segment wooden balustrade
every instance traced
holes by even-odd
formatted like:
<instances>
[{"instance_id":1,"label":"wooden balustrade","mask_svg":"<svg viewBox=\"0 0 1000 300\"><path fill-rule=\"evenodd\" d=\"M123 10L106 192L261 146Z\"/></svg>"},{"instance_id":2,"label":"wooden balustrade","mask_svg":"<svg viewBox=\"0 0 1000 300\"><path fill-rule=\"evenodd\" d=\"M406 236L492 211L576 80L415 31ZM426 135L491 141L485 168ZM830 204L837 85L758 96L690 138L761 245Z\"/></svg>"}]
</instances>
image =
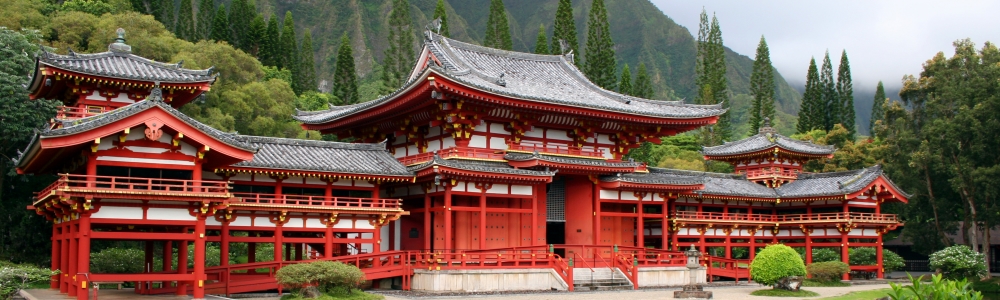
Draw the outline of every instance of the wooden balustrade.
<instances>
[{"instance_id":1,"label":"wooden balustrade","mask_svg":"<svg viewBox=\"0 0 1000 300\"><path fill-rule=\"evenodd\" d=\"M210 194L219 195L228 195L229 191L228 182L207 180L187 180L131 177L67 174L60 174L60 178L38 193L36 199L40 200L57 191L104 193L110 192L117 193L169 193L174 196L188 194L195 196Z\"/></svg>"},{"instance_id":2,"label":"wooden balustrade","mask_svg":"<svg viewBox=\"0 0 1000 300\"><path fill-rule=\"evenodd\" d=\"M95 109L91 109L90 107L79 107L61 106L57 106L57 113L55 119L64 120L68 120L84 118L100 114L107 112L104 107L95 107Z\"/></svg>"},{"instance_id":3,"label":"wooden balustrade","mask_svg":"<svg viewBox=\"0 0 1000 300\"><path fill-rule=\"evenodd\" d=\"M680 219L703 221L738 222L764 222L768 223L781 222L839 222L843 221L862 222L895 223L901 222L896 214L883 214L852 212L823 213L805 214L791 214L787 215L727 213L711 212L677 211L673 214L673 218Z\"/></svg>"},{"instance_id":4,"label":"wooden balustrade","mask_svg":"<svg viewBox=\"0 0 1000 300\"><path fill-rule=\"evenodd\" d=\"M744 174L749 178L770 177L797 177L800 175L800 171L788 169L775 170L768 168L763 169L750 169L746 170Z\"/></svg>"},{"instance_id":5,"label":"wooden balustrade","mask_svg":"<svg viewBox=\"0 0 1000 300\"><path fill-rule=\"evenodd\" d=\"M590 149L560 145L542 144L514 144L512 145L508 145L508 150L531 152L537 152L541 154L549 154L564 155L581 156L599 158L603 158L604 156L603 150L599 149Z\"/></svg>"},{"instance_id":6,"label":"wooden balustrade","mask_svg":"<svg viewBox=\"0 0 1000 300\"><path fill-rule=\"evenodd\" d=\"M429 152L417 154L399 158L398 159L402 164L407 166L414 165L431 161L436 153L439 157L444 159L457 158L464 158L484 160L489 160L504 161L504 154L500 150L465 147L450 147L433 152Z\"/></svg>"},{"instance_id":7,"label":"wooden balustrade","mask_svg":"<svg viewBox=\"0 0 1000 300\"><path fill-rule=\"evenodd\" d=\"M343 197L309 196L311 195L288 195L284 194L280 195L255 193L234 193L234 196L240 198L242 203L281 205L320 206L326 208L353 208L376 209L382 209L397 210L402 208L400 199L365 198Z\"/></svg>"}]
</instances>

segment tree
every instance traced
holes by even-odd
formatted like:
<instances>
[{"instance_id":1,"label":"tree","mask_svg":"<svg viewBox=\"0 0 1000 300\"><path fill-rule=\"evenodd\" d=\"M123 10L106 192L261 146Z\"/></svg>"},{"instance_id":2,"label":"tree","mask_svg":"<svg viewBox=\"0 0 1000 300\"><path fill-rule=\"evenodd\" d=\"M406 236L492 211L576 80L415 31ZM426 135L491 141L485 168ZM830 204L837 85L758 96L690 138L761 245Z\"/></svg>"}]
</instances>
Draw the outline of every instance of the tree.
<instances>
[{"instance_id":1,"label":"tree","mask_svg":"<svg viewBox=\"0 0 1000 300\"><path fill-rule=\"evenodd\" d=\"M197 41L196 29L195 27L193 11L192 0L181 0L180 9L177 18L177 24L176 31L179 38L189 41Z\"/></svg>"},{"instance_id":2,"label":"tree","mask_svg":"<svg viewBox=\"0 0 1000 300\"><path fill-rule=\"evenodd\" d=\"M775 96L775 89L773 69L769 56L769 50L765 38L762 36L758 46L752 72L750 85L750 92L753 97L750 120L750 135L756 135L765 117L774 121L775 106L774 108Z\"/></svg>"},{"instance_id":3,"label":"tree","mask_svg":"<svg viewBox=\"0 0 1000 300\"><path fill-rule=\"evenodd\" d=\"M490 12L486 27L485 37L483 43L484 46L494 48L508 50L512 50L512 40L509 27L507 13L502 0L491 0Z\"/></svg>"},{"instance_id":4,"label":"tree","mask_svg":"<svg viewBox=\"0 0 1000 300\"><path fill-rule=\"evenodd\" d=\"M571 0L559 0L558 7L556 13L553 30L553 35L550 49L553 54L560 55L571 52L579 56L579 46L576 29ZM568 49L563 50L560 44L560 40L567 44ZM575 60L578 67L581 65L579 60Z\"/></svg>"},{"instance_id":5,"label":"tree","mask_svg":"<svg viewBox=\"0 0 1000 300\"><path fill-rule=\"evenodd\" d=\"M215 14L215 0L201 0L198 5L197 10L197 17L196 32L197 40L207 39L211 39L211 31Z\"/></svg>"},{"instance_id":6,"label":"tree","mask_svg":"<svg viewBox=\"0 0 1000 300\"><path fill-rule=\"evenodd\" d=\"M274 14L270 14L266 30L261 42L259 56L261 62L266 66L280 66L281 64L279 57L280 49L279 43L280 39L280 33L277 18Z\"/></svg>"},{"instance_id":7,"label":"tree","mask_svg":"<svg viewBox=\"0 0 1000 300\"><path fill-rule=\"evenodd\" d=\"M232 38L231 33L229 29L229 23L224 4L220 4L216 12L213 22L211 33L211 39L216 41L223 42L231 42Z\"/></svg>"},{"instance_id":8,"label":"tree","mask_svg":"<svg viewBox=\"0 0 1000 300\"><path fill-rule=\"evenodd\" d=\"M588 34L586 44L586 48L584 68L584 74L595 84L605 89L614 90L617 82L615 74L617 70L615 58L614 44L611 37L609 23L607 17L607 12L603 0L594 0L592 4L588 21Z\"/></svg>"},{"instance_id":9,"label":"tree","mask_svg":"<svg viewBox=\"0 0 1000 300\"><path fill-rule=\"evenodd\" d=\"M261 44L264 40L267 34L267 25L262 14L255 14L255 16L251 22L250 25L249 33L247 37L250 45L249 49L249 53L259 58L260 58L260 54Z\"/></svg>"},{"instance_id":10,"label":"tree","mask_svg":"<svg viewBox=\"0 0 1000 300\"><path fill-rule=\"evenodd\" d=\"M334 73L334 95L340 99L344 105L354 104L359 102L359 98L357 78L351 42L346 33L341 37L341 44L338 50L335 72Z\"/></svg>"},{"instance_id":11,"label":"tree","mask_svg":"<svg viewBox=\"0 0 1000 300\"><path fill-rule=\"evenodd\" d=\"M300 55L301 55L299 67L300 75L298 86L300 90L296 93L301 93L307 91L314 91L318 90L317 85L317 80L316 78L314 53L312 43L311 34L308 29L304 34L300 51Z\"/></svg>"},{"instance_id":12,"label":"tree","mask_svg":"<svg viewBox=\"0 0 1000 300\"><path fill-rule=\"evenodd\" d=\"M282 62L280 66L290 70L293 76L292 85L293 90L299 95L303 90L301 85L302 81L300 69L301 59L295 33L294 22L291 11L287 11L283 23L283 27L280 39L280 49L279 53Z\"/></svg>"},{"instance_id":13,"label":"tree","mask_svg":"<svg viewBox=\"0 0 1000 300\"><path fill-rule=\"evenodd\" d=\"M877 122L884 120L884 116L883 105L885 105L887 101L882 81L879 81L873 101L872 111L871 114L869 128L869 135L875 136L874 129Z\"/></svg>"},{"instance_id":14,"label":"tree","mask_svg":"<svg viewBox=\"0 0 1000 300\"><path fill-rule=\"evenodd\" d=\"M176 7L174 1L153 1L161 3L157 5L160 7L161 21L170 32L176 32L176 19L175 15Z\"/></svg>"},{"instance_id":15,"label":"tree","mask_svg":"<svg viewBox=\"0 0 1000 300\"><path fill-rule=\"evenodd\" d=\"M443 0L438 0L432 19L440 19L441 24L439 34L446 37L450 37L448 26L448 22L445 4Z\"/></svg>"},{"instance_id":16,"label":"tree","mask_svg":"<svg viewBox=\"0 0 1000 300\"><path fill-rule=\"evenodd\" d=\"M822 89L819 79L819 72L814 58L811 58L807 74L805 89L802 101L800 105L799 118L796 128L798 133L804 133L816 129L820 129L824 128L823 121Z\"/></svg>"},{"instance_id":17,"label":"tree","mask_svg":"<svg viewBox=\"0 0 1000 300\"><path fill-rule=\"evenodd\" d=\"M231 42L235 48L243 50L248 53L251 53L247 49L246 44L246 40L249 28L249 24L253 17L248 17L245 13L249 4L247 0L232 0L229 12L229 29L232 33L232 40Z\"/></svg>"},{"instance_id":18,"label":"tree","mask_svg":"<svg viewBox=\"0 0 1000 300\"><path fill-rule=\"evenodd\" d=\"M539 54L549 54L551 53L548 47L548 43L545 31L544 24L539 26L539 31L538 35L536 39L536 43L534 53Z\"/></svg>"},{"instance_id":19,"label":"tree","mask_svg":"<svg viewBox=\"0 0 1000 300\"><path fill-rule=\"evenodd\" d=\"M621 80L620 80L618 85L619 89L619 93L626 95L634 96L634 92L632 84L631 76L631 72L627 63L623 68L621 76Z\"/></svg>"},{"instance_id":20,"label":"tree","mask_svg":"<svg viewBox=\"0 0 1000 300\"><path fill-rule=\"evenodd\" d=\"M646 67L644 63L640 63L635 82L633 89L633 95L637 97L648 99L652 99L654 95L651 79L647 72Z\"/></svg>"},{"instance_id":21,"label":"tree","mask_svg":"<svg viewBox=\"0 0 1000 300\"><path fill-rule=\"evenodd\" d=\"M853 97L853 87L849 62L847 57L846 50L843 50L838 69L838 75L836 83L836 87L838 102L834 104L838 107L837 123L841 124L849 131L852 138L856 135L855 113Z\"/></svg>"},{"instance_id":22,"label":"tree","mask_svg":"<svg viewBox=\"0 0 1000 300\"><path fill-rule=\"evenodd\" d=\"M697 104L721 104L723 108L730 108L728 85L726 74L725 51L721 35L721 29L717 19L714 15L710 24L707 20L707 13L703 10L700 19L699 35L697 44L696 81L698 89ZM726 112L720 116L716 124L708 128L702 130L703 140L703 145L708 146L718 145L731 138L731 128L730 113Z\"/></svg>"},{"instance_id":23,"label":"tree","mask_svg":"<svg viewBox=\"0 0 1000 300\"><path fill-rule=\"evenodd\" d=\"M389 31L388 36L389 46L385 52L385 58L383 62L383 79L388 89L395 89L399 87L403 84L406 77L413 66L413 34L411 26L411 19L409 11L409 4L408 0L393 0L393 8L389 16Z\"/></svg>"},{"instance_id":24,"label":"tree","mask_svg":"<svg viewBox=\"0 0 1000 300\"><path fill-rule=\"evenodd\" d=\"M840 106L839 96L836 89L832 69L832 65L828 50L824 57L822 66L820 70L819 84L821 93L821 110L823 117L823 130L830 131L840 120Z\"/></svg>"}]
</instances>

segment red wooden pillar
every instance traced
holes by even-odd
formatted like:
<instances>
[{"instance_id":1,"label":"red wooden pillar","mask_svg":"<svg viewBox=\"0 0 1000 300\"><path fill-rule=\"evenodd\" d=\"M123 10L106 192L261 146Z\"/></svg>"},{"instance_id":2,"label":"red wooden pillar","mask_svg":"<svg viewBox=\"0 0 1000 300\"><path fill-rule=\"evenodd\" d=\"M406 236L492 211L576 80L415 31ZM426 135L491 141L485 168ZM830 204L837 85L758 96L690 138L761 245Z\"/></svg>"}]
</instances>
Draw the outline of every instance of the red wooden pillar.
<instances>
[{"instance_id":1,"label":"red wooden pillar","mask_svg":"<svg viewBox=\"0 0 1000 300\"><path fill-rule=\"evenodd\" d=\"M189 241L185 240L179 242L178 249L178 261L177 266L178 274L188 274L189 270L188 269L188 251ZM187 281L178 281L177 284L176 295L187 296ZM187 234L187 227L182 231Z\"/></svg>"},{"instance_id":2,"label":"red wooden pillar","mask_svg":"<svg viewBox=\"0 0 1000 300\"><path fill-rule=\"evenodd\" d=\"M486 231L487 221L486 214L487 216L486 205L486 197L485 195L486 189L485 187L481 189L480 200L480 207L479 236L479 249L486 249Z\"/></svg>"},{"instance_id":3,"label":"red wooden pillar","mask_svg":"<svg viewBox=\"0 0 1000 300\"><path fill-rule=\"evenodd\" d=\"M274 240L273 252L273 257L274 261L279 261L277 262L283 261L282 251L283 243L283 224L279 221L276 225L273 236Z\"/></svg>"},{"instance_id":4,"label":"red wooden pillar","mask_svg":"<svg viewBox=\"0 0 1000 300\"><path fill-rule=\"evenodd\" d=\"M324 257L329 258L333 258L333 241L334 237L333 230L333 224L327 224L324 237L325 237L324 252Z\"/></svg>"},{"instance_id":5,"label":"red wooden pillar","mask_svg":"<svg viewBox=\"0 0 1000 300\"><path fill-rule=\"evenodd\" d=\"M69 269L70 261L69 255L70 251L70 243L69 239L70 235L70 227L66 221L61 221L60 226L60 245L61 249L60 258L60 268L61 272L60 277L60 283L59 287L60 293L68 293L70 285Z\"/></svg>"},{"instance_id":6,"label":"red wooden pillar","mask_svg":"<svg viewBox=\"0 0 1000 300\"><path fill-rule=\"evenodd\" d=\"M848 234L850 227L845 226L841 231L841 256L842 262L849 265L849 243ZM846 200L843 203L843 211L845 214L848 213L848 204ZM850 278L849 272L843 275L843 280L849 280Z\"/></svg>"},{"instance_id":7,"label":"red wooden pillar","mask_svg":"<svg viewBox=\"0 0 1000 300\"><path fill-rule=\"evenodd\" d=\"M592 186L592 194L594 206L594 220L593 224L594 228L594 245L601 245L601 205L600 197L599 188L596 182L591 182Z\"/></svg>"},{"instance_id":8,"label":"red wooden pillar","mask_svg":"<svg viewBox=\"0 0 1000 300\"><path fill-rule=\"evenodd\" d=\"M755 246L756 240L756 235L757 231L755 230L751 232L747 232L750 233L749 249L748 254L751 261L755 258L756 244ZM753 217L753 211L752 202L748 202L748 211L747 213L749 217Z\"/></svg>"},{"instance_id":9,"label":"red wooden pillar","mask_svg":"<svg viewBox=\"0 0 1000 300\"><path fill-rule=\"evenodd\" d=\"M78 241L77 237L78 233L78 220L76 221L71 221L69 226L70 230L69 235L70 246L69 253L69 262L67 274L71 279L68 289L68 296L72 297L76 297L78 291L77 284L79 281L77 278L77 271L78 263L77 261L79 257L78 252Z\"/></svg>"},{"instance_id":10,"label":"red wooden pillar","mask_svg":"<svg viewBox=\"0 0 1000 300\"><path fill-rule=\"evenodd\" d=\"M162 271L165 273L169 273L173 270L172 264L173 266L173 245L172 241L164 241L162 252ZM170 282L162 282L162 288L170 287Z\"/></svg>"},{"instance_id":11,"label":"red wooden pillar","mask_svg":"<svg viewBox=\"0 0 1000 300\"><path fill-rule=\"evenodd\" d=\"M294 256L294 260L299 261L303 260L303 244L301 243L295 243L294 246L295 255Z\"/></svg>"},{"instance_id":12,"label":"red wooden pillar","mask_svg":"<svg viewBox=\"0 0 1000 300\"><path fill-rule=\"evenodd\" d=\"M445 251L453 251L452 242L452 234L453 230L452 225L452 215L451 211L452 201L452 186L448 185L445 185L444 212L444 245Z\"/></svg>"},{"instance_id":13,"label":"red wooden pillar","mask_svg":"<svg viewBox=\"0 0 1000 300\"><path fill-rule=\"evenodd\" d=\"M194 247L194 268L193 299L204 299L205 295L204 282L207 278L205 274L205 261L206 239L205 233L206 229L206 224L205 216L199 216L196 221L194 236L195 236Z\"/></svg>"},{"instance_id":14,"label":"red wooden pillar","mask_svg":"<svg viewBox=\"0 0 1000 300\"><path fill-rule=\"evenodd\" d=\"M531 207L532 207L531 222L531 232L530 234L531 238L531 242L527 245L531 246L535 245L538 241L538 223L539 219L538 217L539 189L535 188L532 192Z\"/></svg>"},{"instance_id":15,"label":"red wooden pillar","mask_svg":"<svg viewBox=\"0 0 1000 300\"><path fill-rule=\"evenodd\" d=\"M60 224L56 222L53 223L51 243L52 243L51 256L51 271L59 270L60 266L61 250L60 239ZM50 281L50 289L59 289L59 274L51 276Z\"/></svg>"},{"instance_id":16,"label":"red wooden pillar","mask_svg":"<svg viewBox=\"0 0 1000 300\"><path fill-rule=\"evenodd\" d=\"M153 270L154 252L154 241L144 241L144 263L142 267L143 273L152 273L156 271ZM136 288L139 294L145 294L144 290L151 288L152 281L147 281L145 282L140 282L136 284Z\"/></svg>"},{"instance_id":17,"label":"red wooden pillar","mask_svg":"<svg viewBox=\"0 0 1000 300\"><path fill-rule=\"evenodd\" d=\"M637 237L636 242L636 246L641 248L645 248L644 239L645 232L644 232L643 209L643 203L645 196L644 194L643 199L639 199L637 206L636 225L636 232ZM649 194L653 197L656 197L652 194Z\"/></svg>"},{"instance_id":18,"label":"red wooden pillar","mask_svg":"<svg viewBox=\"0 0 1000 300\"><path fill-rule=\"evenodd\" d=\"M383 227L379 225L375 225L374 228L373 232L372 253L380 253L381 251L381 227Z\"/></svg>"},{"instance_id":19,"label":"red wooden pillar","mask_svg":"<svg viewBox=\"0 0 1000 300\"><path fill-rule=\"evenodd\" d=\"M257 262L256 259L256 249L257 243L252 242L248 242L248 257L247 262L249 263L253 263ZM250 269L246 271L249 274L255 274L257 270L253 269Z\"/></svg>"},{"instance_id":20,"label":"red wooden pillar","mask_svg":"<svg viewBox=\"0 0 1000 300\"><path fill-rule=\"evenodd\" d=\"M670 239L671 249L675 251L680 251L681 248L678 244L678 232L673 232L669 230L671 224L669 224L669 219L666 219L664 226L667 227L663 230L668 230L670 233ZM676 213L676 199L675 199L669 203L669 213Z\"/></svg>"},{"instance_id":21,"label":"red wooden pillar","mask_svg":"<svg viewBox=\"0 0 1000 300\"><path fill-rule=\"evenodd\" d=\"M423 249L428 250L432 250L433 246L431 238L432 228L431 229L432 215L431 211L432 207L432 203L430 193L430 188L426 188L424 196L424 233L423 231L424 238L424 245Z\"/></svg>"},{"instance_id":22,"label":"red wooden pillar","mask_svg":"<svg viewBox=\"0 0 1000 300\"><path fill-rule=\"evenodd\" d=\"M878 236L877 240L876 251L876 260L878 268L876 275L878 279L884 279L883 250L883 238L882 233L877 231ZM875 201L876 199L875 214L880 216L881 212L880 206L881 206L880 201L873 196L872 197Z\"/></svg>"},{"instance_id":23,"label":"red wooden pillar","mask_svg":"<svg viewBox=\"0 0 1000 300\"><path fill-rule=\"evenodd\" d=\"M82 213L79 217L79 237L77 253L78 253L76 274L89 274L90 252L90 236L89 238L91 223L89 213ZM90 284L88 277L84 276L77 279L79 283L79 290L77 294L77 300L88 300L88 284Z\"/></svg>"},{"instance_id":24,"label":"red wooden pillar","mask_svg":"<svg viewBox=\"0 0 1000 300\"><path fill-rule=\"evenodd\" d=\"M223 266L229 265L229 259L230 261L229 252L229 248L230 230L229 226L230 224L229 220L223 220L221 225L220 240L220 265Z\"/></svg>"}]
</instances>

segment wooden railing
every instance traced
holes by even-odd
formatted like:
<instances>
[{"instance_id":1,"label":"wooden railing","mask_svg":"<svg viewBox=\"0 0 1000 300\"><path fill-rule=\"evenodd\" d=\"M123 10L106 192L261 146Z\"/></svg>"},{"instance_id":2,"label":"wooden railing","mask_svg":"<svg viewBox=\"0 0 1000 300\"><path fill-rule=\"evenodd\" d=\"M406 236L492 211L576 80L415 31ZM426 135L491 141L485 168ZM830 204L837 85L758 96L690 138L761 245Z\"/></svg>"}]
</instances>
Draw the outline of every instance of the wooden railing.
<instances>
[{"instance_id":1,"label":"wooden railing","mask_svg":"<svg viewBox=\"0 0 1000 300\"><path fill-rule=\"evenodd\" d=\"M435 153L441 158L445 159L456 158L464 158L484 160L489 160L504 161L504 154L500 150L465 147L457 147L457 146L439 150L435 152L429 152L417 154L399 158L398 161L404 165L408 166L427 162L432 160Z\"/></svg>"},{"instance_id":2,"label":"wooden railing","mask_svg":"<svg viewBox=\"0 0 1000 300\"><path fill-rule=\"evenodd\" d=\"M713 276L725 277L735 279L736 283L738 283L740 278L745 278L749 281L750 273L749 265L751 261L747 260L733 259L706 255L700 259L705 263L707 275L709 282L713 281Z\"/></svg>"},{"instance_id":3,"label":"wooden railing","mask_svg":"<svg viewBox=\"0 0 1000 300\"><path fill-rule=\"evenodd\" d=\"M901 222L896 214L883 214L852 212L801 214L776 215L772 214L750 214L709 212L678 211L673 214L673 218L680 219L702 221L735 222L764 222L768 223L783 222L838 222L842 221L863 222L894 223Z\"/></svg>"},{"instance_id":4,"label":"wooden railing","mask_svg":"<svg viewBox=\"0 0 1000 300\"><path fill-rule=\"evenodd\" d=\"M794 178L799 176L800 172L796 170L784 169L778 168L781 170L774 170L770 168L765 168L761 169L749 169L744 172L748 178L767 177L790 177Z\"/></svg>"},{"instance_id":5,"label":"wooden railing","mask_svg":"<svg viewBox=\"0 0 1000 300\"><path fill-rule=\"evenodd\" d=\"M104 107L100 107L98 111L94 111L87 107L78 107L58 106L57 109L57 113L55 118L61 120L67 120L84 118L100 114L107 112Z\"/></svg>"},{"instance_id":6,"label":"wooden railing","mask_svg":"<svg viewBox=\"0 0 1000 300\"><path fill-rule=\"evenodd\" d=\"M228 182L222 181L200 180L184 180L128 177L110 176L94 176L71 174L60 174L60 178L37 194L37 199L41 200L56 191L87 192L111 192L118 193L127 192L138 193L147 192L179 194L190 194L194 196L210 194L223 195L228 195L229 191Z\"/></svg>"},{"instance_id":7,"label":"wooden railing","mask_svg":"<svg viewBox=\"0 0 1000 300\"><path fill-rule=\"evenodd\" d=\"M240 198L242 203L266 204L275 205L321 206L331 208L354 208L377 209L400 209L401 205L400 199L363 198L343 197L310 196L306 195L283 195L252 193L234 193L234 196Z\"/></svg>"},{"instance_id":8,"label":"wooden railing","mask_svg":"<svg viewBox=\"0 0 1000 300\"><path fill-rule=\"evenodd\" d=\"M574 147L562 145L536 144L513 144L508 146L509 150L529 152L538 152L542 154L551 154L562 155L581 156L599 158L603 158L604 156L603 150L599 149L587 149L578 147Z\"/></svg>"}]
</instances>

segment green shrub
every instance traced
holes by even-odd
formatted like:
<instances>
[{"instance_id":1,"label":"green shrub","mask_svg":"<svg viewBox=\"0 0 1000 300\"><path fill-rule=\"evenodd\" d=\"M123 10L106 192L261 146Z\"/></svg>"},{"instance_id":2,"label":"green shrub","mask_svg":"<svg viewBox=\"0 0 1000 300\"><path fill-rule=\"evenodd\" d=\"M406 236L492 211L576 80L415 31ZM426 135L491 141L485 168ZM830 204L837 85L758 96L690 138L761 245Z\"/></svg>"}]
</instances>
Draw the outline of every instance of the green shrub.
<instances>
[{"instance_id":1,"label":"green shrub","mask_svg":"<svg viewBox=\"0 0 1000 300\"><path fill-rule=\"evenodd\" d=\"M841 261L840 252L836 250L828 248L813 248L812 251L812 263L822 262L837 261Z\"/></svg>"},{"instance_id":2,"label":"green shrub","mask_svg":"<svg viewBox=\"0 0 1000 300\"><path fill-rule=\"evenodd\" d=\"M905 262L903 258L894 252L889 250L884 249L883 252L883 260L882 258L884 272L891 272L901 270L905 267Z\"/></svg>"},{"instance_id":3,"label":"green shrub","mask_svg":"<svg viewBox=\"0 0 1000 300\"><path fill-rule=\"evenodd\" d=\"M145 254L143 250L132 248L108 248L99 252L91 254L90 265L91 263L91 272L99 274L104 273L124 274L137 273L142 273L144 269Z\"/></svg>"},{"instance_id":4,"label":"green shrub","mask_svg":"<svg viewBox=\"0 0 1000 300\"><path fill-rule=\"evenodd\" d=\"M773 285L781 279L790 276L802 276L806 275L805 267L801 258L793 248L784 245L776 244L774 245L769 245L757 254L751 264L750 269L751 279L758 283L766 285Z\"/></svg>"},{"instance_id":5,"label":"green shrub","mask_svg":"<svg viewBox=\"0 0 1000 300\"><path fill-rule=\"evenodd\" d=\"M985 256L981 253L976 252L964 245L955 245L931 254L929 260L929 267L933 270L940 269L946 278L953 279L976 278L981 278L988 275L985 263Z\"/></svg>"},{"instance_id":6,"label":"green shrub","mask_svg":"<svg viewBox=\"0 0 1000 300\"><path fill-rule=\"evenodd\" d=\"M842 277L842 275L850 271L849 265L839 261L828 261L824 262L812 263L806 267L808 274L812 276L815 279L821 281L839 281Z\"/></svg>"},{"instance_id":7,"label":"green shrub","mask_svg":"<svg viewBox=\"0 0 1000 300\"><path fill-rule=\"evenodd\" d=\"M16 294L22 289L27 287L32 284L48 282L51 278L51 276L59 273L59 271L53 271L47 268L41 268L29 265L19 265L6 262L0 262L0 299L9 299Z\"/></svg>"},{"instance_id":8,"label":"green shrub","mask_svg":"<svg viewBox=\"0 0 1000 300\"><path fill-rule=\"evenodd\" d=\"M354 266L345 264L340 262L322 261L317 262L289 265L282 268L276 273L276 279L280 285L295 289L299 289L309 286L316 286L322 291L331 291L337 288L345 288L349 292L365 282L365 275L361 270Z\"/></svg>"},{"instance_id":9,"label":"green shrub","mask_svg":"<svg viewBox=\"0 0 1000 300\"><path fill-rule=\"evenodd\" d=\"M904 286L889 282L892 289L887 295L893 300L912 300L935 299L972 300L979 300L983 299L983 295L979 292L972 289L971 285L965 278L958 281L954 280L943 279L942 274L933 275L931 283L926 283L922 282L921 277L915 278L908 274L910 280L913 285Z\"/></svg>"}]
</instances>

